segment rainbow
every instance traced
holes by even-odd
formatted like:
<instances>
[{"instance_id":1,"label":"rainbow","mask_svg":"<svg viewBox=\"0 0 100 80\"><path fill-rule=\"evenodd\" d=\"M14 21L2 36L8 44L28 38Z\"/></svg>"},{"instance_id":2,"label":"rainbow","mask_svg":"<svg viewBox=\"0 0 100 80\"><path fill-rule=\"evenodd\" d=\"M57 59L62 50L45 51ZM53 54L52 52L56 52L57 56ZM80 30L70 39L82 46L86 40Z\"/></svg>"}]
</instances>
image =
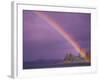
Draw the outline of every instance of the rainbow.
<instances>
[{"instance_id":1,"label":"rainbow","mask_svg":"<svg viewBox=\"0 0 100 80\"><path fill-rule=\"evenodd\" d=\"M50 17L42 12L35 12L35 14L39 16L41 18L48 22L48 25L49 23L52 27L54 29L58 32L59 32L60 35L64 37L64 39L68 41L75 49L79 54L80 52L81 57L83 57L85 61L90 61L88 57L87 59L86 51L80 47L80 46L70 34L66 32L62 29L60 24L56 22Z\"/></svg>"}]
</instances>

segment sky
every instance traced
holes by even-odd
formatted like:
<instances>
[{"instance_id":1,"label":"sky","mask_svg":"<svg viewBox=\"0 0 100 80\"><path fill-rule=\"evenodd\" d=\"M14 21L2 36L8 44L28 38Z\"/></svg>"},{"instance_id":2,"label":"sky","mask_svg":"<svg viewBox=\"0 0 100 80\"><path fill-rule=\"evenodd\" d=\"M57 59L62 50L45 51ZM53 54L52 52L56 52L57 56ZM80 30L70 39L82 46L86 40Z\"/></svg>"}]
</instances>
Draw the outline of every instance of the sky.
<instances>
[{"instance_id":1,"label":"sky","mask_svg":"<svg viewBox=\"0 0 100 80\"><path fill-rule=\"evenodd\" d=\"M64 59L64 58L68 52L72 53L74 55L79 55L79 54L75 49L69 42L65 40L63 36L52 27L48 22L38 15L37 14L36 12L41 12L45 15L49 16L53 21L59 23L60 27L66 32L69 33L80 46L80 47L85 49L87 53L91 54L90 49L90 41L91 21L91 14L89 13L85 13L61 12L43 11L25 10L23 10L23 57L24 61L32 61L44 59L44 60L49 59Z\"/></svg>"}]
</instances>

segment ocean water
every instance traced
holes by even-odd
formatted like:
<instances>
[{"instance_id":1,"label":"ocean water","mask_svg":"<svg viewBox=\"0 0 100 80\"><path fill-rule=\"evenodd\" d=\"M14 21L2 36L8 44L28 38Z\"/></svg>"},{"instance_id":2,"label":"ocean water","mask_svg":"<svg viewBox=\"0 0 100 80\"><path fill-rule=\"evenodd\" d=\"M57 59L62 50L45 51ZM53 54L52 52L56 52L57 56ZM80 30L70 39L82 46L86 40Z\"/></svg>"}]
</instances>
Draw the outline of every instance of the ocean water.
<instances>
[{"instance_id":1,"label":"ocean water","mask_svg":"<svg viewBox=\"0 0 100 80\"><path fill-rule=\"evenodd\" d=\"M37 60L37 61L23 62L23 69L33 69L46 68L52 68L65 67L78 67L76 66L80 67L85 66L89 66L92 64L89 62L71 62L66 64L65 65L63 60Z\"/></svg>"}]
</instances>

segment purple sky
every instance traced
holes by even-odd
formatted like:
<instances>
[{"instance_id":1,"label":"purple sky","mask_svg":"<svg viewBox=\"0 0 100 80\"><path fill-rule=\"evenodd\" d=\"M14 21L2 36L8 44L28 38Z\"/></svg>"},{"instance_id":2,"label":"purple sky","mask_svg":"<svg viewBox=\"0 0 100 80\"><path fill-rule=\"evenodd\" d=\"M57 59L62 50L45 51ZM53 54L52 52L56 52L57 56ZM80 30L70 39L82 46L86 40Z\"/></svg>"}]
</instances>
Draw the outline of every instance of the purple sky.
<instances>
[{"instance_id":1,"label":"purple sky","mask_svg":"<svg viewBox=\"0 0 100 80\"><path fill-rule=\"evenodd\" d=\"M23 28L24 28L23 32L24 36L23 41L23 47L24 61L32 61L40 59L63 59L67 52L70 52L76 55L78 55L77 51L73 48L71 44L67 41L55 30L54 30L50 24L39 16L34 13L36 11L30 10L24 10L23 13ZM43 14L47 15L52 18L55 22L59 23L63 29L67 32L80 44L81 48L85 48L88 54L89 52L90 54L90 28L91 24L90 22L91 14L87 13L82 13L60 12L51 12L43 11L42 10Z\"/></svg>"}]
</instances>

